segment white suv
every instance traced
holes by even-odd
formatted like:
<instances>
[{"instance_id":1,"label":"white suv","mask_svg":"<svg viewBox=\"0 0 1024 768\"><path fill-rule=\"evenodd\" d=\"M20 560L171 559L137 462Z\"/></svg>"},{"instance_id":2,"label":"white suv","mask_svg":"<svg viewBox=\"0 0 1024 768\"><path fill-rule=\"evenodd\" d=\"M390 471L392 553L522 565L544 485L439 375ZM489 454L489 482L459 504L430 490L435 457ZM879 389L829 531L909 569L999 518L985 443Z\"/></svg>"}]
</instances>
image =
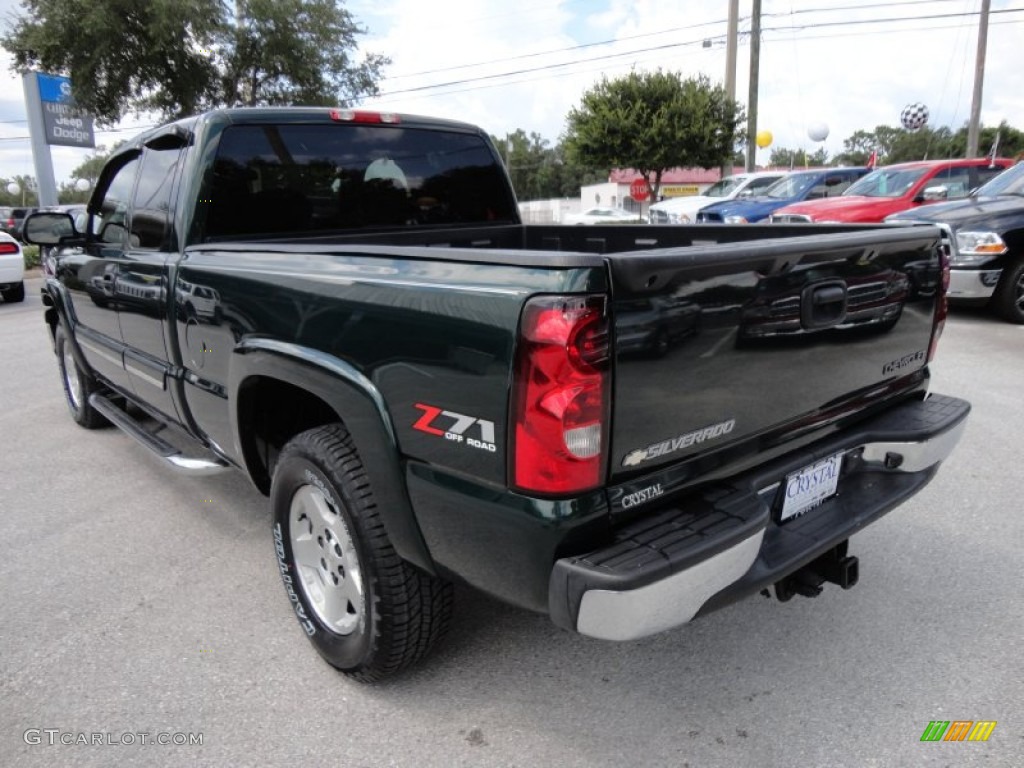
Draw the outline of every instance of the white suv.
<instances>
[{"instance_id":1,"label":"white suv","mask_svg":"<svg viewBox=\"0 0 1024 768\"><path fill-rule=\"evenodd\" d=\"M0 294L5 302L11 303L23 301L25 295L24 280L24 259L20 245L16 239L7 233L0 232Z\"/></svg>"},{"instance_id":2,"label":"white suv","mask_svg":"<svg viewBox=\"0 0 1024 768\"><path fill-rule=\"evenodd\" d=\"M697 212L705 206L744 195L755 195L765 189L784 175L786 171L766 171L737 174L723 178L708 188L703 195L675 197L650 206L650 224L687 224L695 222Z\"/></svg>"}]
</instances>

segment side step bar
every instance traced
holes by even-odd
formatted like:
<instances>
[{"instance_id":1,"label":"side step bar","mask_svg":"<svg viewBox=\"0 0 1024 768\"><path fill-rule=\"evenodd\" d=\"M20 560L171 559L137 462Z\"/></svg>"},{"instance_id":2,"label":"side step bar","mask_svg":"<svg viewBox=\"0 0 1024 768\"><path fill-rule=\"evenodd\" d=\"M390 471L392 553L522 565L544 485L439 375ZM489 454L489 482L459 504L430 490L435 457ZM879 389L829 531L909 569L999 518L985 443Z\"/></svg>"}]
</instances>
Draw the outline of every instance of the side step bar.
<instances>
[{"instance_id":1,"label":"side step bar","mask_svg":"<svg viewBox=\"0 0 1024 768\"><path fill-rule=\"evenodd\" d=\"M160 437L146 430L143 425L100 393L93 393L89 398L90 405L116 426L152 452L176 471L186 474L199 476L217 474L229 468L227 463L215 457L205 458L184 456L183 452Z\"/></svg>"}]
</instances>

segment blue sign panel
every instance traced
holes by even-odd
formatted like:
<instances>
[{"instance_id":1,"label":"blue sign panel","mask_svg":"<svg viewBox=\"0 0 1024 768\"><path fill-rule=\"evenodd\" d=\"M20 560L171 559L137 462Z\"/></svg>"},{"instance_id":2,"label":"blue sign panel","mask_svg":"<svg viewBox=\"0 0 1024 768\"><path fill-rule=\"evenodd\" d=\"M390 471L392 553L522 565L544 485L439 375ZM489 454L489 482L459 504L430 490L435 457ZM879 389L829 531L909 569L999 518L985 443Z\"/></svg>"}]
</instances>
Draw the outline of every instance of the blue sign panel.
<instances>
[{"instance_id":1,"label":"blue sign panel","mask_svg":"<svg viewBox=\"0 0 1024 768\"><path fill-rule=\"evenodd\" d=\"M37 73L37 79L39 90L41 100L45 102L54 102L63 103L71 105L75 104L71 91L71 85L70 80L66 77L62 76Z\"/></svg>"}]
</instances>

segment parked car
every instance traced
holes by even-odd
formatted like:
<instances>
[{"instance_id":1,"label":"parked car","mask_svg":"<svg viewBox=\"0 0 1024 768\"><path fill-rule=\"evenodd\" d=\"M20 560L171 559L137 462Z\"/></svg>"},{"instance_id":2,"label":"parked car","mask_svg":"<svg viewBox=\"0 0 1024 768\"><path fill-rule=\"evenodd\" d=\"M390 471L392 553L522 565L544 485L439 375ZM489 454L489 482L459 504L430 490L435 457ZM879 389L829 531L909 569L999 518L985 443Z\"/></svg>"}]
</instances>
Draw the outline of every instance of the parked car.
<instances>
[{"instance_id":1,"label":"parked car","mask_svg":"<svg viewBox=\"0 0 1024 768\"><path fill-rule=\"evenodd\" d=\"M0 230L11 235L17 240L21 241L23 223L26 216L39 209L32 207L4 207L0 209Z\"/></svg>"},{"instance_id":2,"label":"parked car","mask_svg":"<svg viewBox=\"0 0 1024 768\"><path fill-rule=\"evenodd\" d=\"M809 200L785 206L771 215L772 223L847 222L879 223L889 215L925 204L964 197L972 190L987 182L1012 165L1012 160L1005 158L980 158L909 162L891 165L876 169L852 185L838 198Z\"/></svg>"},{"instance_id":3,"label":"parked car","mask_svg":"<svg viewBox=\"0 0 1024 768\"><path fill-rule=\"evenodd\" d=\"M627 211L617 208L603 207L605 208L595 207L579 213L567 214L563 219L563 224L576 225L586 225L616 223L642 223L643 219L640 214Z\"/></svg>"},{"instance_id":4,"label":"parked car","mask_svg":"<svg viewBox=\"0 0 1024 768\"><path fill-rule=\"evenodd\" d=\"M936 223L948 226L956 236L950 259L951 268L948 295L950 301L967 304L987 304L992 311L1011 323L1024 324L1024 163L1019 163L990 181L968 197L961 200L931 205L901 212L886 218L887 223Z\"/></svg>"},{"instance_id":5,"label":"parked car","mask_svg":"<svg viewBox=\"0 0 1024 768\"><path fill-rule=\"evenodd\" d=\"M694 222L700 209L713 203L759 194L764 191L784 175L786 171L762 171L764 172L741 173L726 177L712 185L701 195L671 198L650 206L649 221L653 224L689 224Z\"/></svg>"},{"instance_id":6,"label":"parked car","mask_svg":"<svg viewBox=\"0 0 1024 768\"><path fill-rule=\"evenodd\" d=\"M698 223L716 223L737 224L752 223L765 219L772 213L786 205L805 200L839 196L854 182L868 173L870 169L863 167L840 167L788 173L778 180L760 195L716 203L702 208L697 217Z\"/></svg>"},{"instance_id":7,"label":"parked car","mask_svg":"<svg viewBox=\"0 0 1024 768\"><path fill-rule=\"evenodd\" d=\"M24 259L20 245L14 237L6 233L0 233L0 294L5 302L22 302L25 296L24 283Z\"/></svg>"}]
</instances>

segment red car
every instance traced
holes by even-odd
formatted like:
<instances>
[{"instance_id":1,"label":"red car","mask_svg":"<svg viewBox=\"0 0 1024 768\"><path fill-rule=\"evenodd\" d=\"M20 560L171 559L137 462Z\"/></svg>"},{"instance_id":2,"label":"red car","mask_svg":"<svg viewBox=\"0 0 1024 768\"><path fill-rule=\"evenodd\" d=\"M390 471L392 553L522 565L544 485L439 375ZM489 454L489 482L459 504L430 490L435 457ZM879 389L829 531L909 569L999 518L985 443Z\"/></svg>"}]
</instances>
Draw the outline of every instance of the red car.
<instances>
[{"instance_id":1,"label":"red car","mask_svg":"<svg viewBox=\"0 0 1024 768\"><path fill-rule=\"evenodd\" d=\"M900 163L879 168L860 179L837 197L804 201L788 205L774 212L770 218L772 223L847 222L882 222L888 215L914 208L923 204L966 197L969 191L986 182L1014 163L1009 158L954 159Z\"/></svg>"}]
</instances>

